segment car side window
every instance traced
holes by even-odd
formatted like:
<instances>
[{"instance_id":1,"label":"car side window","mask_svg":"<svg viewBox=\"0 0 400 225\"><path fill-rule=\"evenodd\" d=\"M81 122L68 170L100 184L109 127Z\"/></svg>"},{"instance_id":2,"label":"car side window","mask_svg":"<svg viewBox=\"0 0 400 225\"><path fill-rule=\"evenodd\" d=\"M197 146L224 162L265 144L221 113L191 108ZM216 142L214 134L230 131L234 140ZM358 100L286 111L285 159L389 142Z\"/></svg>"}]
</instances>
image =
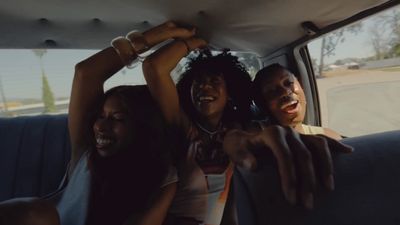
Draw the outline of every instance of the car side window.
<instances>
[{"instance_id":1,"label":"car side window","mask_svg":"<svg viewBox=\"0 0 400 225\"><path fill-rule=\"evenodd\" d=\"M400 5L392 8L343 28L336 30L310 42L308 46L317 83L320 105L322 125L333 129L346 136L350 137L392 130L399 130L400 124Z\"/></svg>"}]
</instances>

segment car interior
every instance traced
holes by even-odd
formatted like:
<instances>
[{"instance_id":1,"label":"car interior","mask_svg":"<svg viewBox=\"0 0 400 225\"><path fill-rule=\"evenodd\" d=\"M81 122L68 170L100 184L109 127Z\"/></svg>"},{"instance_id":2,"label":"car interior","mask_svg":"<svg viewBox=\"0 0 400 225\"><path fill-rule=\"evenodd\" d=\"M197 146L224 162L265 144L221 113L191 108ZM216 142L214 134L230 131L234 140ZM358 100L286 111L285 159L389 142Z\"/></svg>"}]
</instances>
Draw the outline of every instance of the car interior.
<instances>
[{"instance_id":1,"label":"car interior","mask_svg":"<svg viewBox=\"0 0 400 225\"><path fill-rule=\"evenodd\" d=\"M356 22L400 5L400 1L390 0L319 1L315 0L287 1L258 0L254 1L184 1L180 0L162 1L151 0L115 1L86 0L77 2L44 0L40 1L15 0L0 2L0 49L7 54L1 54L0 60L10 60L17 63L24 60L15 56L7 59L7 55L12 51L46 49L49 55L54 50L88 50L91 54L110 45L111 40L132 30L142 31L169 20L194 25L198 30L200 36L206 39L215 51L228 49L245 58L247 53L255 71L273 63L278 63L290 69L297 77L304 88L307 100L306 124L323 126L323 113L319 83L328 78L317 78L322 70L316 69L309 48L309 43ZM264 162L259 170L253 173L237 167L234 176L234 186L239 223L252 225L279 224L399 224L398 203L400 199L400 121L391 122L395 129L358 135L342 132L346 137L343 142L354 147L355 151L348 155L334 153L335 179L335 191L327 193L321 190L315 198L314 210L307 210L299 206L291 206L286 202L280 189L279 176L274 162ZM45 197L58 189L67 168L70 157L70 147L67 123L68 117L66 110L55 113L43 113L43 106L20 106L15 111L5 98L4 90L11 89L1 69L0 78L0 157L0 202L12 198L34 196ZM122 71L121 77L129 76L130 72L140 73L141 67ZM14 83L19 84L29 81L22 77L13 76ZM71 60L76 64L89 55ZM400 107L391 112L395 116L400 115ZM67 96L59 106L67 106ZM395 98L391 104L400 106ZM336 110L346 110L341 105ZM359 70L353 65L348 69ZM8 63L0 63L4 68ZM365 124L374 123L367 120ZM400 80L400 74L395 79Z\"/></svg>"}]
</instances>

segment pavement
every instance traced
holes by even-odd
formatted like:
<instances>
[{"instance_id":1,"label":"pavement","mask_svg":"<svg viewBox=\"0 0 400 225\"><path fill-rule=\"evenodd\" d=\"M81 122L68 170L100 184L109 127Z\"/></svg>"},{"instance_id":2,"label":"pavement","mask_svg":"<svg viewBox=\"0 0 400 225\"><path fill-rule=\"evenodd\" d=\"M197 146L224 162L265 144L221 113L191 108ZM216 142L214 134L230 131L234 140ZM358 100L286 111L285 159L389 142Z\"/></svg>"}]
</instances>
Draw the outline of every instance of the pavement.
<instances>
[{"instance_id":1,"label":"pavement","mask_svg":"<svg viewBox=\"0 0 400 225\"><path fill-rule=\"evenodd\" d=\"M322 125L337 131L342 134L350 137L380 132L400 129L400 70L391 72L372 70L341 70L343 71L328 72L324 78L317 79L321 110Z\"/></svg>"}]
</instances>

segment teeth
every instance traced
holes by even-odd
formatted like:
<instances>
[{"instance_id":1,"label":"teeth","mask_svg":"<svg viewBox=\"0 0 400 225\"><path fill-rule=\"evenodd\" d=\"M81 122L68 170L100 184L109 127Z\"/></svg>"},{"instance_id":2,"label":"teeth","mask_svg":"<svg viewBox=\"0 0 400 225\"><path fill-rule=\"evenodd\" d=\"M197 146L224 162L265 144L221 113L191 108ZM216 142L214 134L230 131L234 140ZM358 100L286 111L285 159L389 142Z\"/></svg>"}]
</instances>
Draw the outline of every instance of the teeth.
<instances>
[{"instance_id":1,"label":"teeth","mask_svg":"<svg viewBox=\"0 0 400 225\"><path fill-rule=\"evenodd\" d=\"M288 107L298 103L298 101L296 100L294 100L286 104L285 104L280 108L283 109L284 109Z\"/></svg>"},{"instance_id":2,"label":"teeth","mask_svg":"<svg viewBox=\"0 0 400 225\"><path fill-rule=\"evenodd\" d=\"M101 138L96 138L96 140L97 144L104 145L110 144L112 141L113 140Z\"/></svg>"},{"instance_id":3,"label":"teeth","mask_svg":"<svg viewBox=\"0 0 400 225\"><path fill-rule=\"evenodd\" d=\"M200 96L199 99L201 101L211 101L215 100L215 97L211 96Z\"/></svg>"}]
</instances>

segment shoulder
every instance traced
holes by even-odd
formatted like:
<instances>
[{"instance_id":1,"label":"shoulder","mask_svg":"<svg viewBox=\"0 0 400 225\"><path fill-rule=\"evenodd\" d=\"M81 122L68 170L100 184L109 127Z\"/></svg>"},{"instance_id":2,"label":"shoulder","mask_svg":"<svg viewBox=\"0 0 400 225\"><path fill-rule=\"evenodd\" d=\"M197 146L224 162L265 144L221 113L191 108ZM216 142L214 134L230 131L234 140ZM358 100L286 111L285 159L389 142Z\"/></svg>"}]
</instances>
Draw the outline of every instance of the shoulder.
<instances>
[{"instance_id":1,"label":"shoulder","mask_svg":"<svg viewBox=\"0 0 400 225\"><path fill-rule=\"evenodd\" d=\"M341 140L342 138L342 136L337 132L329 128L323 128L324 130L324 134L327 135L327 136L337 140Z\"/></svg>"},{"instance_id":2,"label":"shoulder","mask_svg":"<svg viewBox=\"0 0 400 225\"><path fill-rule=\"evenodd\" d=\"M306 134L316 135L317 134L325 134L324 128L318 126L314 126L310 125L302 124L303 133Z\"/></svg>"},{"instance_id":3,"label":"shoulder","mask_svg":"<svg viewBox=\"0 0 400 225\"><path fill-rule=\"evenodd\" d=\"M338 140L342 139L341 135L335 131L329 128L320 127L318 126L314 126L302 124L302 129L303 127L304 134L311 134L315 135L318 134L322 134L334 139Z\"/></svg>"}]
</instances>

